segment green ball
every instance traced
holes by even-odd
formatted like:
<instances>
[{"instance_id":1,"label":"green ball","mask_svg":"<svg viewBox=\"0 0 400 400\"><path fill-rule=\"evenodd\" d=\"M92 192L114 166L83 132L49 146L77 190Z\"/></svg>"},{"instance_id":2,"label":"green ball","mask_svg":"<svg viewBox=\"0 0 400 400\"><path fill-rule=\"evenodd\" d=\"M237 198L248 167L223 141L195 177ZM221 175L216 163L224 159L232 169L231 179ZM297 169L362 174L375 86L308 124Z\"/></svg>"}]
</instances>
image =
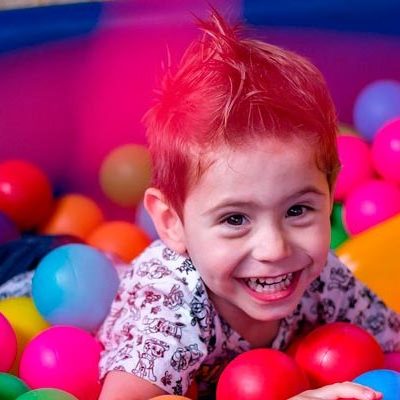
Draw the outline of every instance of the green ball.
<instances>
[{"instance_id":1,"label":"green ball","mask_svg":"<svg viewBox=\"0 0 400 400\"><path fill-rule=\"evenodd\" d=\"M0 400L15 400L21 395L26 392L30 390L30 389L22 380L15 376L7 373L0 373Z\"/></svg>"},{"instance_id":2,"label":"green ball","mask_svg":"<svg viewBox=\"0 0 400 400\"><path fill-rule=\"evenodd\" d=\"M27 392L16 399L17 400L78 400L76 397L64 391L56 389L38 389L31 391Z\"/></svg>"},{"instance_id":3,"label":"green ball","mask_svg":"<svg viewBox=\"0 0 400 400\"><path fill-rule=\"evenodd\" d=\"M342 216L342 210L343 206L339 203L335 203L332 210L331 219L331 239L330 248L335 249L341 245L345 241L348 239L348 235L344 227Z\"/></svg>"}]
</instances>

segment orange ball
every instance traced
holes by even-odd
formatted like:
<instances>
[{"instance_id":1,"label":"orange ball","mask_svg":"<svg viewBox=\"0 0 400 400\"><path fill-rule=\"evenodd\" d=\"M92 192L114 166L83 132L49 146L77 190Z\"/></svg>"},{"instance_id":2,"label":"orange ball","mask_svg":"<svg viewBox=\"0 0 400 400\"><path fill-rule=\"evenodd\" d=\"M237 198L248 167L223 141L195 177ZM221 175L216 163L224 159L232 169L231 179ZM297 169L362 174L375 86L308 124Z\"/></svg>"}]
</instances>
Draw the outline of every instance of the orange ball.
<instances>
[{"instance_id":1,"label":"orange ball","mask_svg":"<svg viewBox=\"0 0 400 400\"><path fill-rule=\"evenodd\" d=\"M110 221L102 224L92 231L90 235L86 239L87 243L103 251L113 253L120 257L124 261L129 262L142 252L151 242L151 240L147 234L139 227L131 223L124 221Z\"/></svg>"},{"instance_id":2,"label":"orange ball","mask_svg":"<svg viewBox=\"0 0 400 400\"><path fill-rule=\"evenodd\" d=\"M89 197L79 194L67 194L56 200L53 210L50 216L41 228L40 231L45 234L69 234L75 236L84 240L95 228L103 222L104 218L103 213L99 206Z\"/></svg>"},{"instance_id":3,"label":"orange ball","mask_svg":"<svg viewBox=\"0 0 400 400\"><path fill-rule=\"evenodd\" d=\"M118 205L125 207L136 206L141 200L145 190L149 184L151 175L151 163L149 154L146 147L138 145L128 144L115 149L106 157L101 166L99 174L100 185L105 195L112 201Z\"/></svg>"}]
</instances>

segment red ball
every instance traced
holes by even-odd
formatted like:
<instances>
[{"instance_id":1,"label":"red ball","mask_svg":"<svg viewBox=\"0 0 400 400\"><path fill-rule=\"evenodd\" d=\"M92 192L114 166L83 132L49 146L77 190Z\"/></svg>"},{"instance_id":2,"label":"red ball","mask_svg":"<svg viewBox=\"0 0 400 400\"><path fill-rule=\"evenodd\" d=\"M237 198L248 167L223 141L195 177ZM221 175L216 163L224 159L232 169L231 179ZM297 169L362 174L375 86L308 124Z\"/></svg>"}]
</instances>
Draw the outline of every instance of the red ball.
<instances>
[{"instance_id":1,"label":"red ball","mask_svg":"<svg viewBox=\"0 0 400 400\"><path fill-rule=\"evenodd\" d=\"M31 163L21 160L9 160L0 164L0 211L4 212L21 230L28 230L37 227L46 217L50 210L52 203L52 190L51 185L47 177L38 167Z\"/></svg>"},{"instance_id":2,"label":"red ball","mask_svg":"<svg viewBox=\"0 0 400 400\"><path fill-rule=\"evenodd\" d=\"M295 351L294 358L306 373L312 386L319 387L338 382L351 381L359 375L370 370L383 368L384 354L378 343L372 335L365 330L353 324L341 322L335 322L317 328L300 340Z\"/></svg>"},{"instance_id":3,"label":"red ball","mask_svg":"<svg viewBox=\"0 0 400 400\"><path fill-rule=\"evenodd\" d=\"M293 359L284 353L273 349L255 349L244 353L232 360L223 371L217 385L217 392L216 396L217 400L285 400L297 394L302 392L308 388L308 382L303 372Z\"/></svg>"}]
</instances>

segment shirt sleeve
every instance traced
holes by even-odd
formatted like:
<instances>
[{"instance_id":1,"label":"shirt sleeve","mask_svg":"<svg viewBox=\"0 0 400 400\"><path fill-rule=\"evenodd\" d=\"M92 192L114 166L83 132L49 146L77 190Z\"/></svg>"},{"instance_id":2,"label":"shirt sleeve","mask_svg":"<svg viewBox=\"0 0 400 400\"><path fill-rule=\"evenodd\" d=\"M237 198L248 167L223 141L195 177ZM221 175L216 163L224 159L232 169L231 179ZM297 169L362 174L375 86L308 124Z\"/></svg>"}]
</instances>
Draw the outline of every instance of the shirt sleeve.
<instances>
[{"instance_id":1,"label":"shirt sleeve","mask_svg":"<svg viewBox=\"0 0 400 400\"><path fill-rule=\"evenodd\" d=\"M207 355L207 344L202 338L201 328L194 318L192 309L193 301L193 294L186 281L178 278L169 267L159 257L148 260L140 261L122 278L120 288L109 314L98 333L98 337L104 347L100 362L100 373L102 378L110 370L119 370L131 373L156 385L168 393L181 395L185 393L196 372Z\"/></svg>"},{"instance_id":2,"label":"shirt sleeve","mask_svg":"<svg viewBox=\"0 0 400 400\"><path fill-rule=\"evenodd\" d=\"M349 322L359 325L371 333L377 340L385 352L400 351L400 315L386 306L384 302L364 284L354 277L351 271L334 255L330 254L328 258L328 262L323 272L319 278L315 280L308 291L306 298L307 307L305 307L306 311L311 319L318 323L327 323L337 321ZM310 301L317 296L319 301Z\"/></svg>"}]
</instances>

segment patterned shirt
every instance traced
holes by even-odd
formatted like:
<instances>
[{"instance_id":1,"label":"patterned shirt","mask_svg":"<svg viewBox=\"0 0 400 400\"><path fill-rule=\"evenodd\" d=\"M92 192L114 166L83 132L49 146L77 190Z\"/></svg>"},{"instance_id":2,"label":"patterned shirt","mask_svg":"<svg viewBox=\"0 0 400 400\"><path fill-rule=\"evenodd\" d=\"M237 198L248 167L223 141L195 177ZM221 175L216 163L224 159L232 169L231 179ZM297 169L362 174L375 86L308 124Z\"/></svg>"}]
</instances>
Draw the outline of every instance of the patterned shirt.
<instances>
[{"instance_id":1,"label":"patterned shirt","mask_svg":"<svg viewBox=\"0 0 400 400\"><path fill-rule=\"evenodd\" d=\"M101 377L111 370L127 371L154 384L170 394L183 395L194 378L199 384L200 392L211 398L210 394L224 366L237 355L250 349L250 344L229 326L217 312L208 296L205 285L191 260L171 250L158 240L154 242L135 260L122 277L120 287L109 314L98 333L98 337L104 346L100 364ZM301 335L319 325L336 321L351 322L363 327L376 337L384 351L400 351L400 316L386 307L381 300L353 276L351 272L333 254L329 254L327 263L320 276L313 281L293 313L281 321L279 329L271 347L284 351L295 336Z\"/></svg>"}]
</instances>

